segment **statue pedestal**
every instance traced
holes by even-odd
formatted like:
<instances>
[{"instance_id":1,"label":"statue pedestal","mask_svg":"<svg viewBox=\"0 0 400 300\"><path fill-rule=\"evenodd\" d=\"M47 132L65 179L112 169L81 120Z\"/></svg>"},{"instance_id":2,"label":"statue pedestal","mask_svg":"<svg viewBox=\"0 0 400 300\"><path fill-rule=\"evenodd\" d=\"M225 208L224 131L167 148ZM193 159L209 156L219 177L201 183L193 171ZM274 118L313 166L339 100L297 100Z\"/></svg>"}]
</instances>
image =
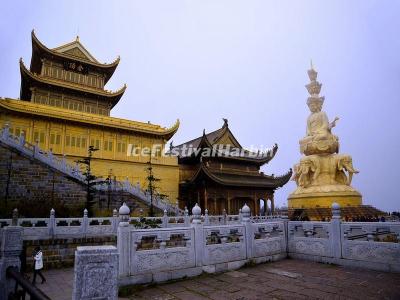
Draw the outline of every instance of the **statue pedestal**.
<instances>
[{"instance_id":1,"label":"statue pedestal","mask_svg":"<svg viewBox=\"0 0 400 300\"><path fill-rule=\"evenodd\" d=\"M295 173L293 179L297 184L296 190L291 193L288 198L288 208L304 208L327 207L331 207L332 203L337 203L343 207L348 206L357 206L362 205L362 195L350 185L353 174L358 172L353 168L351 156L344 154L326 154L324 155L310 155L302 157L299 164L295 165L294 169Z\"/></svg>"},{"instance_id":2,"label":"statue pedestal","mask_svg":"<svg viewBox=\"0 0 400 300\"><path fill-rule=\"evenodd\" d=\"M326 207L330 207L334 203L338 203L341 207L352 206L358 206L362 205L362 195L355 190L351 191L344 191L318 192L314 192L293 193L289 195L288 200L288 208L307 208ZM333 189L330 186L329 189Z\"/></svg>"}]
</instances>

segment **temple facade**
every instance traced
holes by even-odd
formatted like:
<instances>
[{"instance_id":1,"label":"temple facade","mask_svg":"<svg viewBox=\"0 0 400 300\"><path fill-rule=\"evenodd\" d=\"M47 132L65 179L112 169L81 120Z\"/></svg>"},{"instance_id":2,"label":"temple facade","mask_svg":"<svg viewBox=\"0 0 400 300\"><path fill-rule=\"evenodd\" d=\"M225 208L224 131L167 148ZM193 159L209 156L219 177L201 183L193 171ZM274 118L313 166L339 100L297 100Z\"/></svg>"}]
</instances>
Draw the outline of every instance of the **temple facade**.
<instances>
[{"instance_id":1,"label":"temple facade","mask_svg":"<svg viewBox=\"0 0 400 300\"><path fill-rule=\"evenodd\" d=\"M65 156L71 162L87 156L88 146L92 145L99 150L94 153L92 168L94 175L104 178L111 177L120 181L128 179L133 183L139 182L143 189L147 186L146 164L151 160L155 176L162 179L159 183L159 192L168 196L170 202L175 203L178 197L179 168L176 157L168 157L161 155L166 143L175 133L179 126L179 120L171 127L167 128L152 124L111 117L110 112L123 96L126 85L114 92L106 90L105 86L112 76L119 63L119 58L109 64L99 63L86 49L77 38L70 43L51 49L42 44L32 30L32 56L29 68L20 59L21 84L20 99L0 98L0 126L9 125L11 133L18 136L24 135L27 142L33 144L37 143L41 149L50 150L57 156ZM136 150L137 149L150 149L147 154Z\"/></svg>"},{"instance_id":2,"label":"temple facade","mask_svg":"<svg viewBox=\"0 0 400 300\"><path fill-rule=\"evenodd\" d=\"M278 148L276 144L270 151L254 153L244 149L229 129L228 122L225 118L224 123L220 129L206 134L204 131L202 136L177 146L171 146L169 150L178 156L179 170L179 203L182 208L186 205L190 210L197 202L203 208L208 210L210 214L222 214L224 210L229 214L237 214L240 208L246 203L251 209L253 214L265 214L269 206L268 212L274 212L274 191L288 182L292 174L291 170L283 176L276 177L272 175L267 175L260 171L260 167L266 164L274 158Z\"/></svg>"}]
</instances>

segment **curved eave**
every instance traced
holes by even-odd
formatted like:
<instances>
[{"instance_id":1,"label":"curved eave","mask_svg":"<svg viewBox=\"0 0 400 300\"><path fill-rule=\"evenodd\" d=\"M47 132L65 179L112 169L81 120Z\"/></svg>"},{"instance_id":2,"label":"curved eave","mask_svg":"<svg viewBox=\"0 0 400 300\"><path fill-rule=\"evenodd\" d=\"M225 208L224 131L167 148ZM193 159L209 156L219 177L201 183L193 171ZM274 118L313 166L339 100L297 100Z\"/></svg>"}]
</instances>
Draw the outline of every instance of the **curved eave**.
<instances>
[{"instance_id":1,"label":"curved eave","mask_svg":"<svg viewBox=\"0 0 400 300\"><path fill-rule=\"evenodd\" d=\"M30 98L25 95L31 93L27 90L22 89L28 89L32 85L25 81L31 81L35 83L35 87L37 85L51 86L51 87L55 86L61 89L66 89L74 92L80 94L91 95L97 98L101 98L105 99L111 103L112 107L116 105L124 93L126 89L126 84L122 88L115 92L107 92L90 88L72 83L50 79L45 77L39 76L33 73L27 69L21 59L20 61L21 81L22 79L21 90L21 99L27 100Z\"/></svg>"},{"instance_id":2,"label":"curved eave","mask_svg":"<svg viewBox=\"0 0 400 300\"><path fill-rule=\"evenodd\" d=\"M158 125L154 125L140 122L111 117L92 114L70 110L44 105L13 99L0 99L0 107L8 110L29 115L35 115L58 120L64 120L77 123L88 124L95 126L112 128L144 134L153 135L168 140L175 134L179 127L179 120L171 127L166 129Z\"/></svg>"},{"instance_id":3,"label":"curved eave","mask_svg":"<svg viewBox=\"0 0 400 300\"><path fill-rule=\"evenodd\" d=\"M250 182L245 182L241 180L227 180L222 178L216 174L212 172L202 163L200 167L197 171L189 181L187 182L194 183L198 176L199 176L203 173L204 174L213 181L221 185L225 186L244 187L263 188L276 189L281 187L287 183L290 179L292 175L292 169L290 169L288 173L282 176L277 176L279 177L261 175L259 176L254 176L255 181L266 180L263 182L257 182L251 183L251 176L244 175L243 177L247 177L247 179L250 179Z\"/></svg>"},{"instance_id":4,"label":"curved eave","mask_svg":"<svg viewBox=\"0 0 400 300\"><path fill-rule=\"evenodd\" d=\"M30 69L35 72L39 73L41 71L36 69L41 65L41 59L44 53L48 58L58 58L61 60L70 60L77 61L81 63L92 67L92 68L101 70L106 74L105 83L111 78L117 67L120 61L119 55L116 60L109 64L103 64L96 62L94 62L77 57L63 54L47 47L42 43L40 41L36 36L33 29L31 34L32 44L32 54L31 65Z\"/></svg>"},{"instance_id":5,"label":"curved eave","mask_svg":"<svg viewBox=\"0 0 400 300\"><path fill-rule=\"evenodd\" d=\"M258 166L261 166L271 161L274 157L277 152L278 146L279 145L275 144L272 149L265 154L261 156L257 157L257 153L254 157L244 156L238 156L228 155L216 149L215 150L216 158L233 161L240 161L249 163L254 164ZM208 148L213 149L211 144L204 134L203 137L198 147L201 148ZM195 156L194 152L191 156L180 157L180 162L184 162L191 159L201 156L202 151L198 151Z\"/></svg>"}]
</instances>

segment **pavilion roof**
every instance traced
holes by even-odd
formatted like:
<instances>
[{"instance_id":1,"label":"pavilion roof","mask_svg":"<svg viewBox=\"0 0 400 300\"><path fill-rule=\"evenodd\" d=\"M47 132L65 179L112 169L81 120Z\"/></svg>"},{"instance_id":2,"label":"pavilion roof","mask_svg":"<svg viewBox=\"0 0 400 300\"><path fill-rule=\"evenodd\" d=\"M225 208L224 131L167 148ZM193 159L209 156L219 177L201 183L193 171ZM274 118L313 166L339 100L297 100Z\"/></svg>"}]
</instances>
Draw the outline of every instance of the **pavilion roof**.
<instances>
[{"instance_id":1,"label":"pavilion roof","mask_svg":"<svg viewBox=\"0 0 400 300\"><path fill-rule=\"evenodd\" d=\"M194 152L184 151L184 149L189 149L209 148L211 149L216 148L216 155L221 158L237 160L242 161L253 162L259 165L267 163L273 159L278 149L278 145L276 143L272 148L272 149L265 152L254 152L244 149L237 140L229 128L228 121L224 118L224 123L222 127L209 133L203 131L203 135L199 137L179 145L172 147L170 151L173 150L178 153L178 158L181 160L189 159L201 155L201 151ZM219 145L225 146L230 145L229 151L225 149L221 152L218 148ZM238 150L244 155L237 155Z\"/></svg>"},{"instance_id":2,"label":"pavilion roof","mask_svg":"<svg viewBox=\"0 0 400 300\"><path fill-rule=\"evenodd\" d=\"M232 172L228 170L214 170L210 168L202 162L196 172L191 179L184 183L194 183L198 180L201 180L205 177L218 184L226 186L241 187L266 188L275 189L281 187L289 181L292 175L292 171L291 169L285 174L281 176L273 176L266 175L262 173L254 173L235 171L237 172Z\"/></svg>"},{"instance_id":3,"label":"pavilion roof","mask_svg":"<svg viewBox=\"0 0 400 300\"><path fill-rule=\"evenodd\" d=\"M32 38L32 56L30 70L34 73L40 73L43 58L51 60L62 60L60 61L70 60L75 62L79 62L105 75L105 84L110 79L119 63L120 59L119 57L111 63L101 63L83 46L78 37L73 41L55 48L51 49L45 46L36 36L33 29L31 34Z\"/></svg>"},{"instance_id":4,"label":"pavilion roof","mask_svg":"<svg viewBox=\"0 0 400 300\"><path fill-rule=\"evenodd\" d=\"M30 88L33 87L41 86L68 90L78 94L92 95L92 97L107 101L111 104L111 108L115 106L118 102L124 93L126 89L126 84L119 90L114 92L92 87L82 85L71 82L66 81L48 77L40 76L28 70L21 59L20 61L21 81L21 91L20 98L24 100L30 100Z\"/></svg>"}]
</instances>

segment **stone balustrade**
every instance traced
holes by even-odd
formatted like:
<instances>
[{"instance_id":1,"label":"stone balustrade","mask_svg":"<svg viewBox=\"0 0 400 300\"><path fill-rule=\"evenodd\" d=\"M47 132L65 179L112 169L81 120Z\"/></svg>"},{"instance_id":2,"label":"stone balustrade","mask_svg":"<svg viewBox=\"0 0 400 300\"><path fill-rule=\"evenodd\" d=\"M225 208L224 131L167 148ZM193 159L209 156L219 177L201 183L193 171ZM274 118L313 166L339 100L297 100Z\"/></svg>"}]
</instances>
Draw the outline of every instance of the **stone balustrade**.
<instances>
[{"instance_id":1,"label":"stone balustrade","mask_svg":"<svg viewBox=\"0 0 400 300\"><path fill-rule=\"evenodd\" d=\"M333 204L332 210L333 214L331 222L288 222L288 256L296 258L307 259L315 261L367 268L378 270L400 272L400 222L381 222L377 223L361 222L340 222L340 209L337 204Z\"/></svg>"},{"instance_id":2,"label":"stone balustrade","mask_svg":"<svg viewBox=\"0 0 400 300\"><path fill-rule=\"evenodd\" d=\"M119 216L126 221L119 224L117 237L119 256L119 273L120 285L138 284L164 281L189 276L200 275L203 271L211 273L226 270L236 269L250 262L257 263L280 259L286 257L286 242L284 222L273 222L255 223L251 221L249 208L240 222L238 215L236 224L219 225L221 224L210 225L210 217L206 211L203 217L200 208L197 204L192 210L189 226L185 226L185 222L179 223L184 226L178 227L155 228L149 229L138 229L129 224L127 217ZM123 208L124 213L129 215L129 209Z\"/></svg>"},{"instance_id":3,"label":"stone balustrade","mask_svg":"<svg viewBox=\"0 0 400 300\"><path fill-rule=\"evenodd\" d=\"M116 235L119 219L116 209L111 217L95 217L89 218L85 209L82 217L72 218L56 218L54 208L49 213L49 218L18 218L18 225L23 228L23 240L31 240L69 237L102 236ZM188 211L181 216L168 216L165 209L163 217L129 217L130 224L139 229L154 228L164 228L189 227L193 219L193 215L189 215ZM240 224L240 215L217 215L209 216L206 214L200 217L202 221L205 225L219 225ZM257 223L267 221L279 220L280 217L274 216L263 217L257 216L250 217L251 222ZM0 228L6 227L11 225L12 219L0 219Z\"/></svg>"},{"instance_id":4,"label":"stone balustrade","mask_svg":"<svg viewBox=\"0 0 400 300\"><path fill-rule=\"evenodd\" d=\"M51 209L49 218L21 218L17 220L17 225L22 227L23 233L22 235L24 240L35 240L57 238L103 236L116 235L119 220L116 209L114 212L113 217L109 217L89 218L87 214L87 210L84 210L83 217L81 218L56 218L54 209ZM0 219L0 227L6 227L11 225L13 219Z\"/></svg>"}]
</instances>

